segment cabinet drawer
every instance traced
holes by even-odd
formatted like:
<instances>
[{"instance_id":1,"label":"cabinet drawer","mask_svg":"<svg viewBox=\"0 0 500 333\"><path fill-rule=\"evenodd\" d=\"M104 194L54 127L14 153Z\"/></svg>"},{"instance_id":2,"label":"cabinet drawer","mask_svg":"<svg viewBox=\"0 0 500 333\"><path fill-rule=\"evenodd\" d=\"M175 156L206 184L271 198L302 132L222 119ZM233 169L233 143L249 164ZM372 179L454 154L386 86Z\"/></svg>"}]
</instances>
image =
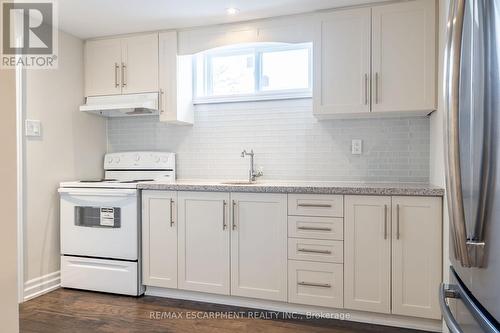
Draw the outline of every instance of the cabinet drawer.
<instances>
[{"instance_id":1,"label":"cabinet drawer","mask_svg":"<svg viewBox=\"0 0 500 333\"><path fill-rule=\"evenodd\" d=\"M304 239L288 238L288 259L312 261L339 263L343 263L343 242L341 241L318 240L312 239Z\"/></svg>"},{"instance_id":2,"label":"cabinet drawer","mask_svg":"<svg viewBox=\"0 0 500 333\"><path fill-rule=\"evenodd\" d=\"M289 302L310 305L322 306L339 308L343 308L343 265L341 264L312 262L289 260L288 267L289 297Z\"/></svg>"},{"instance_id":3,"label":"cabinet drawer","mask_svg":"<svg viewBox=\"0 0 500 333\"><path fill-rule=\"evenodd\" d=\"M343 240L343 218L318 217L300 216L288 216L288 237L301 238L335 240Z\"/></svg>"},{"instance_id":4,"label":"cabinet drawer","mask_svg":"<svg viewBox=\"0 0 500 333\"><path fill-rule=\"evenodd\" d=\"M288 215L311 216L343 217L343 196L339 195L320 195L310 194L306 195L302 194L288 194Z\"/></svg>"}]
</instances>

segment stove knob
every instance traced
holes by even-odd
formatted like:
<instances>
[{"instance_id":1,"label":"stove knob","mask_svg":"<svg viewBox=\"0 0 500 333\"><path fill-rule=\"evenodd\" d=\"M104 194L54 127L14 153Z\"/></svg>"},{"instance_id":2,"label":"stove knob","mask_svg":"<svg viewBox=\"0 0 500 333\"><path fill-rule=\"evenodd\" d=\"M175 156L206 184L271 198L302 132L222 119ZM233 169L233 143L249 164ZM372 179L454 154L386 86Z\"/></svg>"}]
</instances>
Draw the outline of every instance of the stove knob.
<instances>
[{"instance_id":1,"label":"stove knob","mask_svg":"<svg viewBox=\"0 0 500 333\"><path fill-rule=\"evenodd\" d=\"M115 163L119 163L120 161L120 157L116 157L115 162Z\"/></svg>"},{"instance_id":2,"label":"stove knob","mask_svg":"<svg viewBox=\"0 0 500 333\"><path fill-rule=\"evenodd\" d=\"M158 156L154 156L154 161L157 163L161 162L160 161L160 157Z\"/></svg>"},{"instance_id":3,"label":"stove knob","mask_svg":"<svg viewBox=\"0 0 500 333\"><path fill-rule=\"evenodd\" d=\"M109 157L107 160L107 163L110 164L113 162L113 157Z\"/></svg>"},{"instance_id":4,"label":"stove knob","mask_svg":"<svg viewBox=\"0 0 500 333\"><path fill-rule=\"evenodd\" d=\"M141 159L140 155L136 155L135 160L138 161Z\"/></svg>"}]
</instances>

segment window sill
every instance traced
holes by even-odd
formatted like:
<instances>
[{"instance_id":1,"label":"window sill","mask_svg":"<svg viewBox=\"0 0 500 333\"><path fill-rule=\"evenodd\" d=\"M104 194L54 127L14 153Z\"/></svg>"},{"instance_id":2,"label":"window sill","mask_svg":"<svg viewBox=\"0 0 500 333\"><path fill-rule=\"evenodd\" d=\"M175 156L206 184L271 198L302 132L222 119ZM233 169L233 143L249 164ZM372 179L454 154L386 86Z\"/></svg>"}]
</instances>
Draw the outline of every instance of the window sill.
<instances>
[{"instance_id":1,"label":"window sill","mask_svg":"<svg viewBox=\"0 0 500 333\"><path fill-rule=\"evenodd\" d=\"M312 93L308 92L306 93L280 94L264 95L240 96L213 97L201 98L193 99L193 105L209 104L232 103L248 102L269 101L280 100L303 99L308 99L312 98Z\"/></svg>"}]
</instances>

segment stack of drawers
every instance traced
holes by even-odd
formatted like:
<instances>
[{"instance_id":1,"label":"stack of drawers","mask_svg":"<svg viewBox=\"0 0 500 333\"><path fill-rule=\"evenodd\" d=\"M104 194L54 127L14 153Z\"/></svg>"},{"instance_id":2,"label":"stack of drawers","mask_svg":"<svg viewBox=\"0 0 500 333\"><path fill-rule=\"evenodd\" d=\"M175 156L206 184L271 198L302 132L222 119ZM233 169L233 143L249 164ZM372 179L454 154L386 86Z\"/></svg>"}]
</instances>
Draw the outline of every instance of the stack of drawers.
<instances>
[{"instance_id":1,"label":"stack of drawers","mask_svg":"<svg viewBox=\"0 0 500 333\"><path fill-rule=\"evenodd\" d=\"M343 196L335 195L318 195L288 194L288 294L289 302L302 304L342 308L343 302Z\"/></svg>"}]
</instances>

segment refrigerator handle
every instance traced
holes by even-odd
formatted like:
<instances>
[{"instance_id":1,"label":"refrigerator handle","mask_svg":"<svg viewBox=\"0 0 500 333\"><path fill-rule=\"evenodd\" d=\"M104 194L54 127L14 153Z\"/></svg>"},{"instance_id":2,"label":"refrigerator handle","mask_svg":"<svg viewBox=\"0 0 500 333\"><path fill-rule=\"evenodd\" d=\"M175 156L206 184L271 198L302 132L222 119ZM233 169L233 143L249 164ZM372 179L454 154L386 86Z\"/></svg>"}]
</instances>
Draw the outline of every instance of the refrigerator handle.
<instances>
[{"instance_id":1,"label":"refrigerator handle","mask_svg":"<svg viewBox=\"0 0 500 333\"><path fill-rule=\"evenodd\" d=\"M454 317L452 312L449 306L446 301L447 298L460 298L460 295L458 291L454 289L451 285L448 286L441 282L439 293L439 299L440 307L442 311L443 318L450 332L451 333L463 333L463 332L458 323Z\"/></svg>"},{"instance_id":2,"label":"refrigerator handle","mask_svg":"<svg viewBox=\"0 0 500 333\"><path fill-rule=\"evenodd\" d=\"M445 85L444 89L445 97L445 110L446 110L444 135L445 145L446 185L450 223L451 234L454 247L455 257L465 267L471 267L471 264L467 248L467 237L463 204L460 163L459 126L459 95L462 40L465 5L465 0L455 0L450 2L450 7L447 25L447 39L445 65Z\"/></svg>"}]
</instances>

